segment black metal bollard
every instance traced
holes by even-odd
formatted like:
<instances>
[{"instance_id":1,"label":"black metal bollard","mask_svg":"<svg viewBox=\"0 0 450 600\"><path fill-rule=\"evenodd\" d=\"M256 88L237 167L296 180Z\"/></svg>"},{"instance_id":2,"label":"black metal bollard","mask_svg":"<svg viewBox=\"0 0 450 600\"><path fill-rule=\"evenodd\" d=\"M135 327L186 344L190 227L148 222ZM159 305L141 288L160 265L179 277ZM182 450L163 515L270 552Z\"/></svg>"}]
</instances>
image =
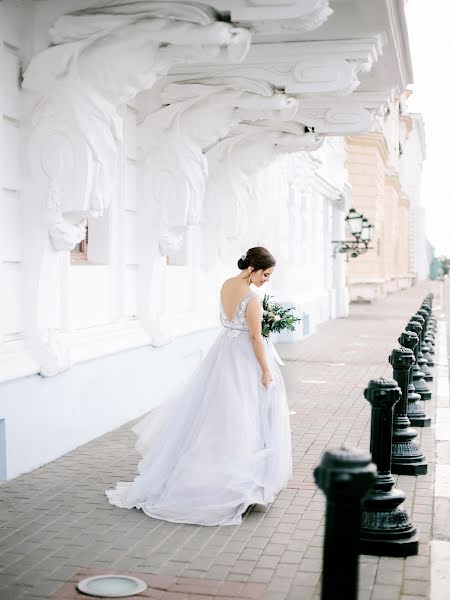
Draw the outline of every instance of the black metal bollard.
<instances>
[{"instance_id":1,"label":"black metal bollard","mask_svg":"<svg viewBox=\"0 0 450 600\"><path fill-rule=\"evenodd\" d=\"M424 378L424 373L420 370L418 362L419 345L421 329L422 329L420 323L416 321L411 321L406 325L406 330L414 332L418 338L418 342L415 346L414 351L415 359L415 363L413 366L413 381L416 393L420 394L422 400L431 400L431 391L426 382Z\"/></svg>"},{"instance_id":2,"label":"black metal bollard","mask_svg":"<svg viewBox=\"0 0 450 600\"><path fill-rule=\"evenodd\" d=\"M411 521L406 511L398 506L405 501L405 493L395 488L395 482L390 470L391 462L393 407L400 397L400 389L395 381L382 378L375 380L371 380L363 395L371 403L372 411L370 447L372 454L372 459L377 465L378 472L377 479L372 489L363 500L360 541L360 553L382 556L408 556L417 554L419 540L417 530Z\"/></svg>"},{"instance_id":3,"label":"black metal bollard","mask_svg":"<svg viewBox=\"0 0 450 600\"><path fill-rule=\"evenodd\" d=\"M432 313L433 297L432 295L433 294L429 295L425 298L424 303L428 306L430 310L429 327L431 333L433 334L436 332L437 328L437 322Z\"/></svg>"},{"instance_id":4,"label":"black metal bollard","mask_svg":"<svg viewBox=\"0 0 450 600\"><path fill-rule=\"evenodd\" d=\"M431 424L431 418L427 417L426 413L423 406L420 402L421 396L416 392L413 380L413 376L414 370L417 366L414 359L413 365L409 372L408 398L407 415L412 425L423 427L429 427ZM414 353L414 349L418 341L418 337L413 331L406 331L401 334L398 340L401 345L402 346L409 349Z\"/></svg>"},{"instance_id":5,"label":"black metal bollard","mask_svg":"<svg viewBox=\"0 0 450 600\"><path fill-rule=\"evenodd\" d=\"M426 357L428 361L428 365L431 367L435 366L434 360L435 350L434 344L432 339L427 331L424 337L425 342L427 347L428 347L428 353Z\"/></svg>"},{"instance_id":6,"label":"black metal bollard","mask_svg":"<svg viewBox=\"0 0 450 600\"><path fill-rule=\"evenodd\" d=\"M417 314L423 317L424 321L424 327L422 335L422 343L421 348L423 355L427 362L427 367L434 367L434 361L432 356L430 352L431 347L429 344L430 339L427 334L428 330L428 322L429 324L428 312L424 308L420 308L417 312Z\"/></svg>"},{"instance_id":7,"label":"black metal bollard","mask_svg":"<svg viewBox=\"0 0 450 600\"><path fill-rule=\"evenodd\" d=\"M430 314L428 331L433 341L434 341L436 336L437 330L437 323L432 314L433 313Z\"/></svg>"},{"instance_id":8,"label":"black metal bollard","mask_svg":"<svg viewBox=\"0 0 450 600\"><path fill-rule=\"evenodd\" d=\"M341 448L336 450L327 450L323 455L319 466L315 467L314 474L317 485L324 493L327 499L324 545L323 550L323 566L321 596L321 600L334 600L338 598L357 600L359 559L359 535L361 516L361 500L376 479L376 470L369 453L354 449Z\"/></svg>"},{"instance_id":9,"label":"black metal bollard","mask_svg":"<svg viewBox=\"0 0 450 600\"><path fill-rule=\"evenodd\" d=\"M419 335L418 355L417 359L418 365L420 369L424 374L424 379L428 382L432 381L433 379L431 371L428 366L427 360L426 360L422 351L423 338L425 329L425 322L423 317L417 313L411 317L411 322L418 322L421 326L421 331Z\"/></svg>"},{"instance_id":10,"label":"black metal bollard","mask_svg":"<svg viewBox=\"0 0 450 600\"><path fill-rule=\"evenodd\" d=\"M424 338L426 343L429 348L429 352L432 358L435 354L434 341L434 335L431 330L430 324L431 320L431 306L424 302L421 308L425 310L428 314L427 323L427 327Z\"/></svg>"},{"instance_id":11,"label":"black metal bollard","mask_svg":"<svg viewBox=\"0 0 450 600\"><path fill-rule=\"evenodd\" d=\"M400 388L401 394L400 400L395 405L394 409L392 441L391 472L396 474L417 475L426 474L428 465L425 456L420 447L415 440L418 434L415 430L410 427L411 424L407 414L409 375L414 361L414 355L411 349L403 347L392 350L389 361L393 369L393 377Z\"/></svg>"}]
</instances>

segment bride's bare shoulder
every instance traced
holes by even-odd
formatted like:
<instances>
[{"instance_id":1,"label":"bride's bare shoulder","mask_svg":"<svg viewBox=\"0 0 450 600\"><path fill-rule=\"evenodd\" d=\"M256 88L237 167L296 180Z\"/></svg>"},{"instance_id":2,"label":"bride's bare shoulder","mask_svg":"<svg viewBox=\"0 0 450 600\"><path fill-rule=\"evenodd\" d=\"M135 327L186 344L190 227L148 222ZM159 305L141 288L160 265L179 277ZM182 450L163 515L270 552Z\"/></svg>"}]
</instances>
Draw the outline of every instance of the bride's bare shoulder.
<instances>
[{"instance_id":1,"label":"bride's bare shoulder","mask_svg":"<svg viewBox=\"0 0 450 600\"><path fill-rule=\"evenodd\" d=\"M236 281L235 278L230 278L226 280L222 283L221 290L226 290L231 288L235 286L236 285Z\"/></svg>"},{"instance_id":2,"label":"bride's bare shoulder","mask_svg":"<svg viewBox=\"0 0 450 600\"><path fill-rule=\"evenodd\" d=\"M221 297L229 297L235 300L241 296L245 293L248 286L241 280L235 277L234 278L230 278L224 281L220 291Z\"/></svg>"}]
</instances>

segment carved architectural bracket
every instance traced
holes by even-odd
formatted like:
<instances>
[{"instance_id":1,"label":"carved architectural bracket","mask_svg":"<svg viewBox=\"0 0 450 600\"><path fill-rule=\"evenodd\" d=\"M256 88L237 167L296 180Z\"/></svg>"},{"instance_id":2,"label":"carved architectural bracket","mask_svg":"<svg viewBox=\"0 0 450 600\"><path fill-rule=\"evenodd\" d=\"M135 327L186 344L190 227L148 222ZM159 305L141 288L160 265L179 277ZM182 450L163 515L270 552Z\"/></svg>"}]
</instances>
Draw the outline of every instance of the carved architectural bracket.
<instances>
[{"instance_id":1,"label":"carved architectural bracket","mask_svg":"<svg viewBox=\"0 0 450 600\"><path fill-rule=\"evenodd\" d=\"M304 19L305 27L308 21L314 21L318 23L317 28L332 12L328 0L231 0L211 0L211 4L219 10L224 11L229 11L232 19L235 21L260 21L273 20L277 22L287 19Z\"/></svg>"},{"instance_id":2,"label":"carved architectural bracket","mask_svg":"<svg viewBox=\"0 0 450 600\"><path fill-rule=\"evenodd\" d=\"M299 106L295 119L311 128L317 133L328 135L349 135L371 131L375 124L376 117L382 107L388 104L389 94L374 94L355 92L346 97L338 97L322 94L312 97L305 97L298 94Z\"/></svg>"},{"instance_id":3,"label":"carved architectural bracket","mask_svg":"<svg viewBox=\"0 0 450 600\"><path fill-rule=\"evenodd\" d=\"M255 203L252 197L253 191L248 178L282 154L316 150L323 142L324 138L312 132L305 131L305 127L298 123L263 120L252 124L244 122L232 130L228 136L209 149L206 155L210 165L210 176L207 183L205 232L208 243L207 257L213 257L225 247L238 241L245 231L248 223L248 212Z\"/></svg>"},{"instance_id":4,"label":"carved architectural bracket","mask_svg":"<svg viewBox=\"0 0 450 600\"><path fill-rule=\"evenodd\" d=\"M206 57L209 61L242 60L248 51L250 36L249 31L216 20L217 15L208 7L155 2L143 2L83 10L59 17L49 32L54 45L33 58L25 73L23 88L33 94L34 100L29 117L31 134L29 158L32 176L44 187L54 182L60 194L61 215L78 213L79 219L102 216L115 192L118 150L121 140L121 120L116 110L143 89L149 87L174 64L194 61Z\"/></svg>"},{"instance_id":5,"label":"carved architectural bracket","mask_svg":"<svg viewBox=\"0 0 450 600\"><path fill-rule=\"evenodd\" d=\"M129 2L81 10L60 16L51 27L50 38L53 45L32 57L25 72L22 87L26 92L27 108L24 129L29 140L26 156L30 184L26 187L25 200L35 220L33 240L28 241L29 268L27 286L31 296L37 299L26 318L30 338L43 374L53 374L66 368L68 361L58 359L66 354L62 349L63 339L58 333L58 343L54 343L55 336L49 334L61 329L61 285L68 258L67 252L84 237L86 219L102 216L117 193L118 185L117 175L122 141L122 119L117 110L144 89L148 89L175 64L197 61L201 58L213 63L242 60L249 49L250 35L248 30L222 21L215 10L205 5L164 2Z\"/></svg>"},{"instance_id":6,"label":"carved architectural bracket","mask_svg":"<svg viewBox=\"0 0 450 600\"><path fill-rule=\"evenodd\" d=\"M148 116L141 127L140 135L145 165L144 184L146 200L150 202L157 202L161 208L161 234L160 251L170 256L179 250L183 240L181 232L190 226L199 224L202 217L206 178L208 173L208 163L203 151L228 135L229 131L243 121L255 121L268 119L291 120L297 111L297 101L277 91L268 83L240 78L223 78L178 84L171 84L163 92L162 97L169 105Z\"/></svg>"},{"instance_id":7,"label":"carved architectural bracket","mask_svg":"<svg viewBox=\"0 0 450 600\"><path fill-rule=\"evenodd\" d=\"M231 10L231 18L235 21L244 24L251 24L252 31L257 35L269 35L280 32L285 33L311 31L321 26L333 12L329 6L329 0L283 0L279 1L273 0L249 0L237 0Z\"/></svg>"},{"instance_id":8,"label":"carved architectural bracket","mask_svg":"<svg viewBox=\"0 0 450 600\"><path fill-rule=\"evenodd\" d=\"M227 65L204 65L200 67L190 66L177 67L170 72L176 80L223 76L239 76L268 81L278 89L282 89L287 93L299 93L303 95L330 94L344 96L354 91L360 82L357 74L368 72L381 55L383 47L386 41L383 35L377 34L372 37L364 39L311 42L265 43L252 45L246 59L241 64L231 67Z\"/></svg>"},{"instance_id":9,"label":"carved architectural bracket","mask_svg":"<svg viewBox=\"0 0 450 600\"><path fill-rule=\"evenodd\" d=\"M352 105L329 106L331 107L321 106L319 102L316 106L309 108L305 106L299 107L296 117L300 122L304 123L313 128L316 133L331 135L342 135L370 131L374 118L374 112L365 108Z\"/></svg>"}]
</instances>

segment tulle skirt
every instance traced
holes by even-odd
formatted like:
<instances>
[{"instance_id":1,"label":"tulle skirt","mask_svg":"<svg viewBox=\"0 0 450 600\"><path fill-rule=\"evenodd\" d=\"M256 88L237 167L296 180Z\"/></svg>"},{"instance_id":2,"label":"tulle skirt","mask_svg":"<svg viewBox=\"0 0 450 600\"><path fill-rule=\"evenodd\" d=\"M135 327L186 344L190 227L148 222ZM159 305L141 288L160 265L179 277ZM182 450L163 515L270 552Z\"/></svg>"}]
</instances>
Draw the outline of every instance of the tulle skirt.
<instances>
[{"instance_id":1,"label":"tulle skirt","mask_svg":"<svg viewBox=\"0 0 450 600\"><path fill-rule=\"evenodd\" d=\"M121 508L138 508L151 517L174 522L204 525L234 525L240 523L242 514L251 504L269 504L291 476L291 440L288 408L284 384L271 343L266 344L266 352L274 381L267 390L261 383L261 372L247 331L232 337L224 330L188 382L170 399L152 411L132 428L137 436L136 448L142 457L138 465L138 475L133 482L118 482L116 488L105 491L110 503Z\"/></svg>"}]
</instances>

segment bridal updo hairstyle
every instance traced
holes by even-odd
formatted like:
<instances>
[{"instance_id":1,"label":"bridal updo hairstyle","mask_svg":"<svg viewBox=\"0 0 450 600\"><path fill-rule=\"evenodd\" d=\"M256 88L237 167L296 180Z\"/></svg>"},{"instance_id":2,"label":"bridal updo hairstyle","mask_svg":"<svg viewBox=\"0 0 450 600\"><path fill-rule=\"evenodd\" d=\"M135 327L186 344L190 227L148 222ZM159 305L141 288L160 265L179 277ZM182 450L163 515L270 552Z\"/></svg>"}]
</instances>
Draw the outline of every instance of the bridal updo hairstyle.
<instances>
[{"instance_id":1,"label":"bridal updo hairstyle","mask_svg":"<svg viewBox=\"0 0 450 600\"><path fill-rule=\"evenodd\" d=\"M249 249L246 254L239 259L237 265L240 270L244 270L252 266L255 271L267 269L276 266L276 260L266 248L262 247L255 247Z\"/></svg>"}]
</instances>

